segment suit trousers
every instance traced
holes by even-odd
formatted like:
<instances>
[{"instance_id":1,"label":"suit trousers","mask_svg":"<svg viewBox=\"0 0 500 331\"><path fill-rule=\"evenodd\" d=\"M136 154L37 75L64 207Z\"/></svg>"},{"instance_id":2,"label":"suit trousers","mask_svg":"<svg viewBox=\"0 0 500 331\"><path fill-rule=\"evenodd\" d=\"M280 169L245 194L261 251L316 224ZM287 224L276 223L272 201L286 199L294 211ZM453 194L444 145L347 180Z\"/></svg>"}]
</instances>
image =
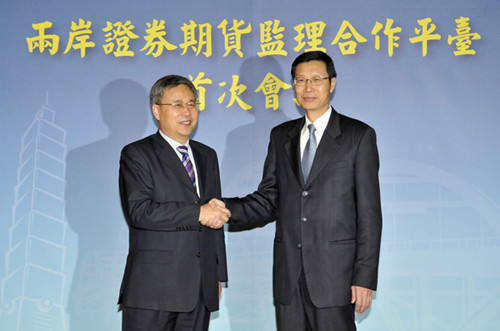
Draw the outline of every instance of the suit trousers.
<instances>
[{"instance_id":1,"label":"suit trousers","mask_svg":"<svg viewBox=\"0 0 500 331\"><path fill-rule=\"evenodd\" d=\"M123 307L122 323L122 330L127 331L207 331L208 329L210 318L210 313L204 303L200 294L199 302L193 311L185 313L181 312L173 312Z\"/></svg>"},{"instance_id":2,"label":"suit trousers","mask_svg":"<svg viewBox=\"0 0 500 331\"><path fill-rule=\"evenodd\" d=\"M354 304L350 304L343 306L324 308L319 308L315 307L310 298L304 274L302 270L298 284L290 304L286 305L276 302L275 303L277 326L278 331L356 331L354 308Z\"/></svg>"}]
</instances>

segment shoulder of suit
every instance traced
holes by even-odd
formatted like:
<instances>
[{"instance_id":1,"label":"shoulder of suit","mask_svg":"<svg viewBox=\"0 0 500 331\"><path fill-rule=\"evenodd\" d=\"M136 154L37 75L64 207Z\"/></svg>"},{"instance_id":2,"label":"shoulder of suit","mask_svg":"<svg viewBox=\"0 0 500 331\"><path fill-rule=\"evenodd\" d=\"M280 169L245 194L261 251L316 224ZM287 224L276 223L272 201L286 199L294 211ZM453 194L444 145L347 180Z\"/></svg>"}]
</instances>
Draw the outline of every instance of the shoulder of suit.
<instances>
[{"instance_id":1,"label":"shoulder of suit","mask_svg":"<svg viewBox=\"0 0 500 331\"><path fill-rule=\"evenodd\" d=\"M193 148L203 152L209 152L216 153L214 149L207 145L198 141L190 139L189 143L192 149Z\"/></svg>"},{"instance_id":2,"label":"shoulder of suit","mask_svg":"<svg viewBox=\"0 0 500 331\"><path fill-rule=\"evenodd\" d=\"M303 117L299 118L287 121L280 124L276 126L271 130L275 132L283 131L287 131L287 132L293 128L297 125L302 121L303 121Z\"/></svg>"},{"instance_id":3,"label":"shoulder of suit","mask_svg":"<svg viewBox=\"0 0 500 331\"><path fill-rule=\"evenodd\" d=\"M156 138L157 140L156 134L153 134L146 137L130 143L123 147L122 152L127 152L138 151L138 152L152 149L153 147L153 142Z\"/></svg>"},{"instance_id":4,"label":"shoulder of suit","mask_svg":"<svg viewBox=\"0 0 500 331\"><path fill-rule=\"evenodd\" d=\"M373 130L373 128L364 122L360 120L338 113L337 113L339 117L339 124L341 131L345 132L345 130L353 129L356 130Z\"/></svg>"},{"instance_id":5,"label":"shoulder of suit","mask_svg":"<svg viewBox=\"0 0 500 331\"><path fill-rule=\"evenodd\" d=\"M151 144L153 139L156 135L157 134L153 134L151 135L150 135L141 139L134 141L124 146L124 149L138 147L142 146L146 144Z\"/></svg>"}]
</instances>

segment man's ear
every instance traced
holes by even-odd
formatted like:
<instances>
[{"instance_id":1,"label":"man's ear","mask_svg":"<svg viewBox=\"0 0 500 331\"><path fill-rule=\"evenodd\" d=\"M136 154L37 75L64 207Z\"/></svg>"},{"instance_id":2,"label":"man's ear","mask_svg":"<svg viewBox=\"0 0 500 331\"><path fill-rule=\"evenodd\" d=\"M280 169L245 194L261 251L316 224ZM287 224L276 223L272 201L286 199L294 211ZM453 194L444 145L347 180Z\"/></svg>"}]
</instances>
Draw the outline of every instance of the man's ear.
<instances>
[{"instance_id":1,"label":"man's ear","mask_svg":"<svg viewBox=\"0 0 500 331\"><path fill-rule=\"evenodd\" d=\"M159 105L154 104L152 107L152 111L154 116L158 121L160 116L159 112L160 114L160 109Z\"/></svg>"},{"instance_id":2,"label":"man's ear","mask_svg":"<svg viewBox=\"0 0 500 331\"><path fill-rule=\"evenodd\" d=\"M330 93L332 93L335 88L336 84L336 77L332 77L330 83L331 84L330 87Z\"/></svg>"}]
</instances>

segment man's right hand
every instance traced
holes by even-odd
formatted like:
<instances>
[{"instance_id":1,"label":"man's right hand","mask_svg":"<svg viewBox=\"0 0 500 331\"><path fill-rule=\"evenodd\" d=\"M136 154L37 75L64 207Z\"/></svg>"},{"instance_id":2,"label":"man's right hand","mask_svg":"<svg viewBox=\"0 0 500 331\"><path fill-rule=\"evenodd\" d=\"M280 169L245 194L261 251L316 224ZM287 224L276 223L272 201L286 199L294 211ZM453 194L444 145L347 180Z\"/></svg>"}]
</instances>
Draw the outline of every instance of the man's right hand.
<instances>
[{"instance_id":1,"label":"man's right hand","mask_svg":"<svg viewBox=\"0 0 500 331\"><path fill-rule=\"evenodd\" d=\"M200 209L200 223L205 226L215 229L221 228L229 219L231 215L230 211L226 208L224 202L217 199L212 199L209 203L202 205Z\"/></svg>"}]
</instances>

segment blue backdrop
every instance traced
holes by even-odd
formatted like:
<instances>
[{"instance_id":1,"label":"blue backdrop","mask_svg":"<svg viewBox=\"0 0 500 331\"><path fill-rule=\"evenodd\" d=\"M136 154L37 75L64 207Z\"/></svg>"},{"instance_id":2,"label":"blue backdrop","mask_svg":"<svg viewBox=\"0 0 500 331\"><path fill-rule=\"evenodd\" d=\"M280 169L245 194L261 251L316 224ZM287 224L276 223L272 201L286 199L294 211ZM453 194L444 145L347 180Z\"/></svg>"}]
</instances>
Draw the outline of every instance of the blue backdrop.
<instances>
[{"instance_id":1,"label":"blue backdrop","mask_svg":"<svg viewBox=\"0 0 500 331\"><path fill-rule=\"evenodd\" d=\"M498 132L500 121L498 90L500 85L499 2L463 0L381 1L188 1L4 1L0 6L0 127L1 170L0 175L0 330L120 330L121 317L116 302L127 251L127 227L120 210L117 181L119 152L124 145L158 130L149 109L148 89L160 77L173 73L191 77L200 91L202 110L194 138L212 146L219 154L224 196L239 196L254 191L259 183L270 130L275 124L304 115L295 104L290 74L291 61L304 50L323 49L333 57L339 75L332 103L338 112L360 119L376 129L381 160L380 173L384 222L379 284L371 309L357 319L359 330L500 330L500 190ZM273 222L249 231L226 228L230 284L223 292L220 311L212 316L210 330L275 330L271 283Z\"/></svg>"}]
</instances>

